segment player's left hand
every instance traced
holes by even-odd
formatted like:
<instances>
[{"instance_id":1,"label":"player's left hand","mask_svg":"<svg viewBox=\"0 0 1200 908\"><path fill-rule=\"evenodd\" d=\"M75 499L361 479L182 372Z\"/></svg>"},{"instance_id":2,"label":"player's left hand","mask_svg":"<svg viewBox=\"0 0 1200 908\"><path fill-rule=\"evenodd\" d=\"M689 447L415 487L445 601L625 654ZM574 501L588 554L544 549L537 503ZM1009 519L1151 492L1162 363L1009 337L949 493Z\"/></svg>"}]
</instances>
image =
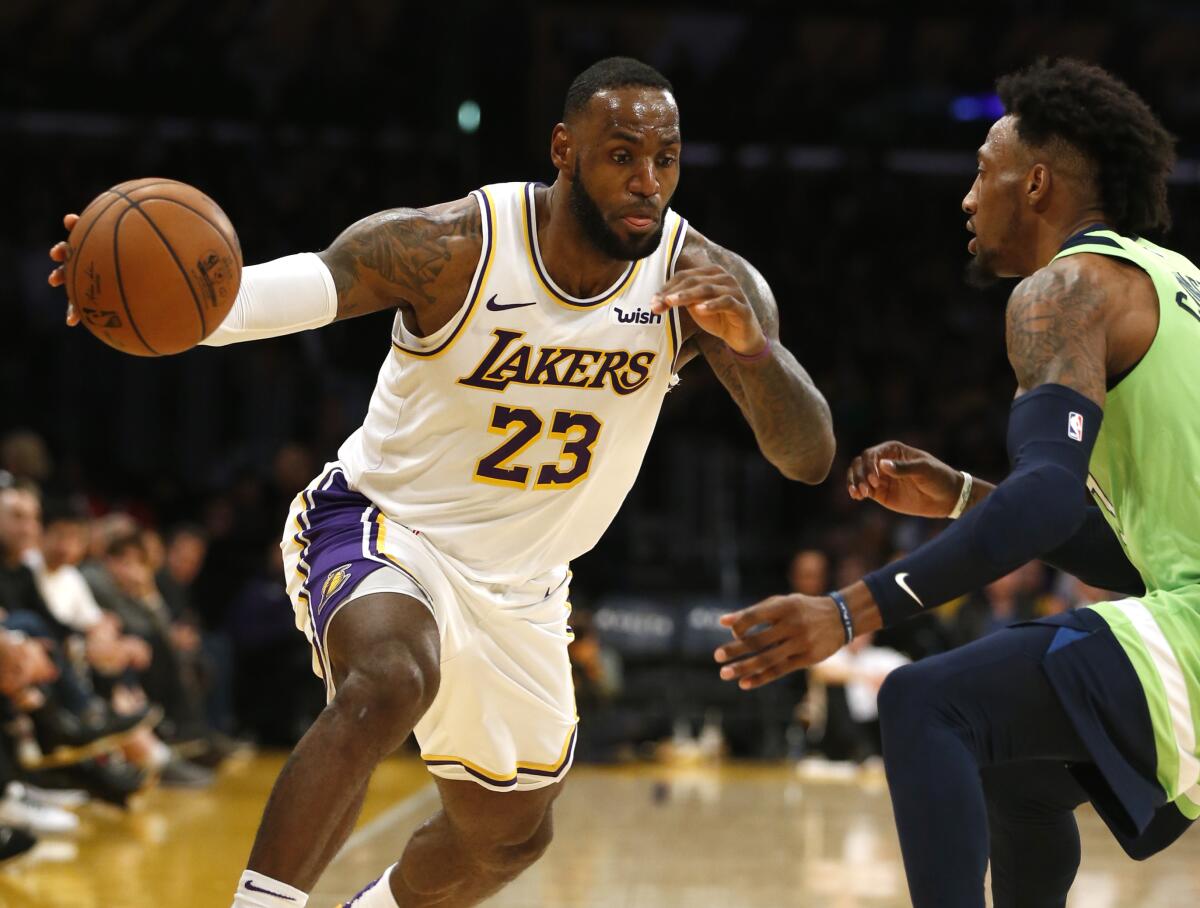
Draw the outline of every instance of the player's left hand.
<instances>
[{"instance_id":1,"label":"player's left hand","mask_svg":"<svg viewBox=\"0 0 1200 908\"><path fill-rule=\"evenodd\" d=\"M738 680L740 688L748 690L759 687L793 671L821 662L841 648L845 641L844 631L837 607L830 598L793 594L771 597L745 609L721 616L720 623L730 629L735 639L715 650L714 659L723 665L719 673L723 680Z\"/></svg>"},{"instance_id":2,"label":"player's left hand","mask_svg":"<svg viewBox=\"0 0 1200 908\"><path fill-rule=\"evenodd\" d=\"M66 264L70 251L70 247L66 241L59 241L50 250L49 255L55 266L48 275L48 284L53 287L64 286L66 281ZM79 312L73 303L68 301L66 320L67 326L74 326L79 324L80 318ZM65 215L63 221L64 227L69 233L79 221L79 215L72 213Z\"/></svg>"},{"instance_id":3,"label":"player's left hand","mask_svg":"<svg viewBox=\"0 0 1200 908\"><path fill-rule=\"evenodd\" d=\"M736 278L722 267L712 264L678 270L651 300L651 312L662 313L671 308L685 308L700 329L721 339L738 354L752 356L762 351L767 344L767 338L750 303Z\"/></svg>"}]
</instances>

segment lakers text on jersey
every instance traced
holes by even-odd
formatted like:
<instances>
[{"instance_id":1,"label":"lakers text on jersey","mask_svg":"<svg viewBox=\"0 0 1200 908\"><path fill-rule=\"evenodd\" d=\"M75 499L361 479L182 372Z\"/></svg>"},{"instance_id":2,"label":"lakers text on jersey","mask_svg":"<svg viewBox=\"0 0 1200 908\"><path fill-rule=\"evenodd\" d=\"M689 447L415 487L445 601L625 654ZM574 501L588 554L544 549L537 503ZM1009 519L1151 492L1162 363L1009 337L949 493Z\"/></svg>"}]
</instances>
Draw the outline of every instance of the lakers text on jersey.
<instances>
[{"instance_id":1,"label":"lakers text on jersey","mask_svg":"<svg viewBox=\"0 0 1200 908\"><path fill-rule=\"evenodd\" d=\"M671 384L680 333L677 313L651 313L650 300L670 275L685 240L686 222L671 210L665 211L662 241L648 257L632 262L612 287L589 299L572 298L551 279L538 248L533 183L488 185L474 194L484 219L484 248L468 295L454 319L429 337L415 337L397 315L392 347L382 367L364 426L338 452L349 482L393 520L419 531L469 577L493 583L523 582L592 548L616 513L636 477L664 397Z\"/></svg>"}]
</instances>

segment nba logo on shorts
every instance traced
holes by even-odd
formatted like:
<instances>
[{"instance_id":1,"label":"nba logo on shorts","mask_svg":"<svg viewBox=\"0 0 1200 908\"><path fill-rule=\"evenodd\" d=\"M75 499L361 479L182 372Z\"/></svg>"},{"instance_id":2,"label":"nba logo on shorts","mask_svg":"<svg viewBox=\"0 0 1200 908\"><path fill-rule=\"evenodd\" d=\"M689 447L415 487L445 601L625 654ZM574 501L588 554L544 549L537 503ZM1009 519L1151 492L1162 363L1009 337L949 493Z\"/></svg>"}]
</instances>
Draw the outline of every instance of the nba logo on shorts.
<instances>
[{"instance_id":1,"label":"nba logo on shorts","mask_svg":"<svg viewBox=\"0 0 1200 908\"><path fill-rule=\"evenodd\" d=\"M1071 439L1081 442L1083 438L1083 415L1073 411L1069 413L1068 426L1068 434Z\"/></svg>"}]
</instances>

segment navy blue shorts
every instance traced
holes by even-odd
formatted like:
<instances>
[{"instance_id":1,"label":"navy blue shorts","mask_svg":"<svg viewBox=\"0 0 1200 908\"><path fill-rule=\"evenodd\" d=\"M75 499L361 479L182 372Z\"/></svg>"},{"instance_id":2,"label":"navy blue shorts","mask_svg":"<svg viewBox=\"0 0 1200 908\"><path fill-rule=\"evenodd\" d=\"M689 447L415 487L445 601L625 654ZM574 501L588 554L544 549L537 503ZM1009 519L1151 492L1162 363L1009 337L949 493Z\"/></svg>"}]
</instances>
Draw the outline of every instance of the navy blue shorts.
<instances>
[{"instance_id":1,"label":"navy blue shorts","mask_svg":"<svg viewBox=\"0 0 1200 908\"><path fill-rule=\"evenodd\" d=\"M1142 685L1126 654L1102 617L1087 607L1026 623L1057 627L1057 631L1043 658L1043 667L1064 708L1095 763L1071 767L1099 813L1114 831L1124 836L1137 836L1147 827L1156 810L1166 802L1166 795L1156 778L1157 759L1153 729Z\"/></svg>"}]
</instances>

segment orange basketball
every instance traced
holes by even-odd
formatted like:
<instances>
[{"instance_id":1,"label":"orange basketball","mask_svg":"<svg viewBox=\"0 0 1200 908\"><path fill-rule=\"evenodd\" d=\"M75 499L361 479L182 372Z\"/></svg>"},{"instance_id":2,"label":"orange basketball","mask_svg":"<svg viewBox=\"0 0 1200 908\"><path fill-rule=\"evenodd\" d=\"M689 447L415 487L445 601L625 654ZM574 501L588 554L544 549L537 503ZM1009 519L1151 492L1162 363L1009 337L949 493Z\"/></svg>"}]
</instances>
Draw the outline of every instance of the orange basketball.
<instances>
[{"instance_id":1,"label":"orange basketball","mask_svg":"<svg viewBox=\"0 0 1200 908\"><path fill-rule=\"evenodd\" d=\"M240 283L242 256L237 236L228 218L217 204L193 186L162 178L149 178L123 183L101 194L84 211L70 234L65 287L85 326L104 342L123 352L146 357L176 353L193 348L221 324L235 300Z\"/></svg>"}]
</instances>

